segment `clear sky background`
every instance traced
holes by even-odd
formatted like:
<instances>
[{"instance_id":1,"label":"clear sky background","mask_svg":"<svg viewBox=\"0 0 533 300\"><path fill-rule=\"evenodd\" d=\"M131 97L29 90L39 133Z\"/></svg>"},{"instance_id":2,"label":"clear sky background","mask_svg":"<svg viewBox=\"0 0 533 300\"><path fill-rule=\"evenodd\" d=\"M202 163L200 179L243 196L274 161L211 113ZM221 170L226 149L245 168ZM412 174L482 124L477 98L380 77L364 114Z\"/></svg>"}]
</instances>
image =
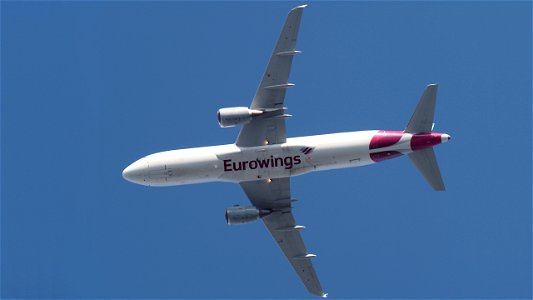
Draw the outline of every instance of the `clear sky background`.
<instances>
[{"instance_id":1,"label":"clear sky background","mask_svg":"<svg viewBox=\"0 0 533 300\"><path fill-rule=\"evenodd\" d=\"M249 106L288 10L306 2L70 2L1 2L1 296L23 298L206 298L301 298L310 296L261 222L229 228L224 221L224 208L249 202L237 184L219 183L152 189L130 183L121 178L122 169L138 158L157 151L234 142L239 128L220 129L215 118L218 107ZM532 130L532 41L531 2L311 2L304 12L297 48L304 52L295 58L291 80L296 86L287 93L286 104L294 117L287 121L288 136L372 129L404 129L426 84L439 83L435 130L452 134L452 141L435 149L448 191L436 194L406 157L360 168L314 173L292 179L292 194L298 201L294 210L308 249L319 256L313 262L325 290L331 297L376 298L531 298L532 242Z\"/></svg>"}]
</instances>

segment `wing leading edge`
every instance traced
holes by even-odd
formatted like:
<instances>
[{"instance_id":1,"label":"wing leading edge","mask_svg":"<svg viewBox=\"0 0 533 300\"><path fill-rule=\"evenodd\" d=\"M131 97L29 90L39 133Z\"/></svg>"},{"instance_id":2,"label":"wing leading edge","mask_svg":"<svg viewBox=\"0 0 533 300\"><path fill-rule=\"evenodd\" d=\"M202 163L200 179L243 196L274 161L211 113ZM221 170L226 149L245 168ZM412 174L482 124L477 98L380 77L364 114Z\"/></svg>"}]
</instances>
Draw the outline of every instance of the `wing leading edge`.
<instances>
[{"instance_id":1,"label":"wing leading edge","mask_svg":"<svg viewBox=\"0 0 533 300\"><path fill-rule=\"evenodd\" d=\"M315 255L308 253L299 231L304 226L298 226L293 216L291 208L290 178L282 178L278 179L243 182L239 183L254 206L258 208L273 211L262 218L267 228L310 293L322 297L326 297L313 266L311 260Z\"/></svg>"}]
</instances>

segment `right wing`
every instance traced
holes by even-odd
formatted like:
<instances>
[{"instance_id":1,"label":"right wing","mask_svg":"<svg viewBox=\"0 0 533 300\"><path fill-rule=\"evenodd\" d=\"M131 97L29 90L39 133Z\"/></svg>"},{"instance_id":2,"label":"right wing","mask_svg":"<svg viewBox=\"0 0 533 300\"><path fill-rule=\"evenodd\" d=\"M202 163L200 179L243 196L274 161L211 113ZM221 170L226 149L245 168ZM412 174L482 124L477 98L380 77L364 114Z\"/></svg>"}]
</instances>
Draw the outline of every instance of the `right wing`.
<instances>
[{"instance_id":1,"label":"right wing","mask_svg":"<svg viewBox=\"0 0 533 300\"><path fill-rule=\"evenodd\" d=\"M284 101L286 89L295 85L288 82L293 56L299 53L295 48L298 33L303 10L307 5L302 5L291 10L288 15L261 81L249 109L262 110L266 113L258 118L251 119L253 120L247 124L243 125L236 142L236 145L242 147L250 147L268 144L280 144L286 141L285 121L284 106Z\"/></svg>"},{"instance_id":2,"label":"right wing","mask_svg":"<svg viewBox=\"0 0 533 300\"><path fill-rule=\"evenodd\" d=\"M270 214L262 217L264 223L302 281L310 293L323 297L327 295L323 291L320 283L312 264L311 259L316 256L308 253L298 229L303 229L303 226L297 226L291 210L290 178L280 178L276 179L243 182L239 183L254 206L260 209L272 211Z\"/></svg>"}]
</instances>

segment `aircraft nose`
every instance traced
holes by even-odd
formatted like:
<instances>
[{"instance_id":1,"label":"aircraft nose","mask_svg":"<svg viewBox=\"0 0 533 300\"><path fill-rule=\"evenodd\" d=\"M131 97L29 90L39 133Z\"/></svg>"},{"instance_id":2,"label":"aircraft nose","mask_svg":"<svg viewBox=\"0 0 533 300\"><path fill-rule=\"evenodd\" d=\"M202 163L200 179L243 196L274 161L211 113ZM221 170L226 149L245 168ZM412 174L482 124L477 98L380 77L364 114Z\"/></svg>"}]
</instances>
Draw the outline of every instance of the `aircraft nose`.
<instances>
[{"instance_id":1,"label":"aircraft nose","mask_svg":"<svg viewBox=\"0 0 533 300\"><path fill-rule=\"evenodd\" d=\"M448 134L442 134L441 138L441 142L444 143L450 140L451 140L451 136Z\"/></svg>"},{"instance_id":2,"label":"aircraft nose","mask_svg":"<svg viewBox=\"0 0 533 300\"><path fill-rule=\"evenodd\" d=\"M139 160L131 164L123 170L122 175L125 180L135 183L142 184L145 182L146 176L146 164L143 160Z\"/></svg>"}]
</instances>

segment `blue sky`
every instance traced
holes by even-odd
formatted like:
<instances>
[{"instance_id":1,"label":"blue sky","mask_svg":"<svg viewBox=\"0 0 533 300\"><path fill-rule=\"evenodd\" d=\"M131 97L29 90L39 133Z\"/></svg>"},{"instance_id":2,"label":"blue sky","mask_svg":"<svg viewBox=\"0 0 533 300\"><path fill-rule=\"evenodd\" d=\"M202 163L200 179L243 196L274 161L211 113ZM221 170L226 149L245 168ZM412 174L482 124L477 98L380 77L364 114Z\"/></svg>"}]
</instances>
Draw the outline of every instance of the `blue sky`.
<instances>
[{"instance_id":1,"label":"blue sky","mask_svg":"<svg viewBox=\"0 0 533 300\"><path fill-rule=\"evenodd\" d=\"M141 187L122 180L121 171L131 162L150 153L171 149L233 143L239 129L219 129L215 115L219 107L246 106L250 103L287 12L300 2L1 2L1 296L9 298L297 298L310 297L261 222L229 228L224 221L224 209L234 204L249 204L237 184L216 183L165 188ZM313 261L325 291L338 298L531 298L532 173L531 124L532 41L531 2L514 2L310 2L304 13L297 47L304 52L295 59L290 81L298 85L287 93L286 104L294 117L287 121L288 136L372 129L403 129L427 83L440 83L435 129L453 135L452 141L435 149L448 191L435 194L405 157L366 167L316 173L292 179L292 194L298 201L294 210L309 251L319 256Z\"/></svg>"}]
</instances>

